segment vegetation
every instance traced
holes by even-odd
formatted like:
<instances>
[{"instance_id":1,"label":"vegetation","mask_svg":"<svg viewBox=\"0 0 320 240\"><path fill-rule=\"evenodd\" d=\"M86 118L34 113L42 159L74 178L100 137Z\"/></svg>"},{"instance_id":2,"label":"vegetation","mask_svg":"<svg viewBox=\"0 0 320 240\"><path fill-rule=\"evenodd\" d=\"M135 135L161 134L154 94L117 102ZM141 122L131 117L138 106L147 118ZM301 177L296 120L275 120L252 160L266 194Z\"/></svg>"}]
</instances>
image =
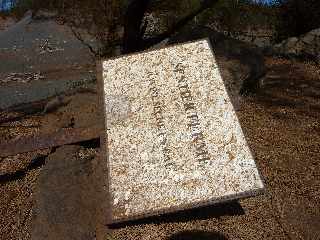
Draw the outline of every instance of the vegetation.
<instances>
[{"instance_id":1,"label":"vegetation","mask_svg":"<svg viewBox=\"0 0 320 240\"><path fill-rule=\"evenodd\" d=\"M274 30L278 41L288 37L302 34L320 26L320 0L275 0L274 4L267 5L260 2L262 1L242 0L143 0L19 0L11 12L19 18L30 8L34 14L41 9L57 10L60 19L70 26L76 37L89 47L96 56L109 56L115 54L115 46L120 46L123 53L131 52L145 49L157 43L170 36L178 30L188 24L213 25L219 30L231 35L247 29L253 30L262 29ZM145 19L146 15L151 13L161 19L161 32L157 32L147 38L145 34L149 24ZM84 38L88 34L95 37L99 46L93 46Z\"/></svg>"}]
</instances>

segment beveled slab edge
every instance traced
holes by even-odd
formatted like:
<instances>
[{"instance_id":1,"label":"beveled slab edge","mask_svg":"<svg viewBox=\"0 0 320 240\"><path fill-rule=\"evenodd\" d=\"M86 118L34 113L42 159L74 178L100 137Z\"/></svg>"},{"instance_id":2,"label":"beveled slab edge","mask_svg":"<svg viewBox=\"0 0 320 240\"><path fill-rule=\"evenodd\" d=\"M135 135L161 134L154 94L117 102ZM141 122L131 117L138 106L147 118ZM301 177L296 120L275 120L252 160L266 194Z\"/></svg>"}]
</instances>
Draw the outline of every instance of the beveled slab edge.
<instances>
[{"instance_id":1,"label":"beveled slab edge","mask_svg":"<svg viewBox=\"0 0 320 240\"><path fill-rule=\"evenodd\" d=\"M96 61L97 80L98 94L98 101L100 108L101 111L103 111L103 128L100 134L100 156L101 166L106 169L107 173L106 174L106 179L105 181L107 189L106 188L107 193L107 197L105 207L105 208L109 210L105 213L105 219L101 219L102 223L103 221L106 226L111 220L112 222L112 208L110 192L109 188L110 184L110 179L108 155L107 143L106 128L106 119L104 90L103 71L103 60L100 60Z\"/></svg>"},{"instance_id":2,"label":"beveled slab edge","mask_svg":"<svg viewBox=\"0 0 320 240\"><path fill-rule=\"evenodd\" d=\"M180 211L192 209L223 203L230 202L234 200L239 200L251 197L259 196L267 192L265 187L260 189L244 192L240 194L236 194L224 196L219 198L215 197L214 199L206 201L204 201L192 204L187 204L183 206L177 207L173 207L160 210L146 212L143 214L132 215L132 216L124 218L114 219L111 218L107 223L111 228L113 224L123 223L131 221L139 220L140 219L153 216L159 216L159 215L172 213Z\"/></svg>"}]
</instances>

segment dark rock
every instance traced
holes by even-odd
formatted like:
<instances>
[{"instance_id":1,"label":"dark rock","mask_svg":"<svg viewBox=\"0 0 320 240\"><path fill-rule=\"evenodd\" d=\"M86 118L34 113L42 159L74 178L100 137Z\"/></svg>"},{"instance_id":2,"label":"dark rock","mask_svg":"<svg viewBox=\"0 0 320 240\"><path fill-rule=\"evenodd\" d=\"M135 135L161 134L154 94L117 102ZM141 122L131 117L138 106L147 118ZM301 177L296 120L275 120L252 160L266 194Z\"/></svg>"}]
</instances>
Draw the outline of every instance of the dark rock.
<instances>
[{"instance_id":1,"label":"dark rock","mask_svg":"<svg viewBox=\"0 0 320 240\"><path fill-rule=\"evenodd\" d=\"M34 20L43 21L55 19L57 17L58 13L56 12L43 10L41 9L42 10L37 10L32 12L32 19Z\"/></svg>"},{"instance_id":2,"label":"dark rock","mask_svg":"<svg viewBox=\"0 0 320 240\"><path fill-rule=\"evenodd\" d=\"M310 59L315 61L316 62L320 63L320 29L316 29L314 30L309 32L305 34L298 37L292 37L285 40L278 44L274 45L272 50L274 54L290 58L302 59L303 60Z\"/></svg>"}]
</instances>

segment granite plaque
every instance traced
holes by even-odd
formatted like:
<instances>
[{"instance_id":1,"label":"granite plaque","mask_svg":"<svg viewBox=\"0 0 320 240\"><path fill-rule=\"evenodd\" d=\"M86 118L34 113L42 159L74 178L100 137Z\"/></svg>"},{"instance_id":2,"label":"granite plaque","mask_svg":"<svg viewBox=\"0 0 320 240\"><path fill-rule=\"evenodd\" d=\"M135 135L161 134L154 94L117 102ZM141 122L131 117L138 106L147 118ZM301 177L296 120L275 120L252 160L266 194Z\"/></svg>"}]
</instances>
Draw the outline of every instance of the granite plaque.
<instances>
[{"instance_id":1,"label":"granite plaque","mask_svg":"<svg viewBox=\"0 0 320 240\"><path fill-rule=\"evenodd\" d=\"M230 100L208 39L195 42L187 43L102 61L101 68L105 117L105 137L104 146L106 154L104 159L108 165L109 198L110 210L109 223L135 219L142 217L251 196L263 191L264 186Z\"/></svg>"}]
</instances>

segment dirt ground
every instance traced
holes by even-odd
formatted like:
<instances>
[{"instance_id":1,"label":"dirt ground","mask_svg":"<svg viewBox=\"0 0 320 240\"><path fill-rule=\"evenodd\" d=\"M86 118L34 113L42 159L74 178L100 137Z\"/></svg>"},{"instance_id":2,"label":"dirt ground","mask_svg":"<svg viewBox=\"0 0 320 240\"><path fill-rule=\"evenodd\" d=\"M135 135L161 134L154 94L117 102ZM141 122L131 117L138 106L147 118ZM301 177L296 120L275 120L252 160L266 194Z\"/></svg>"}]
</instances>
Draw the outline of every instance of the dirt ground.
<instances>
[{"instance_id":1,"label":"dirt ground","mask_svg":"<svg viewBox=\"0 0 320 240\"><path fill-rule=\"evenodd\" d=\"M242 99L237 109L238 116L251 150L255 156L257 164L266 183L267 194L219 206L213 206L147 219L113 227L112 233L104 239L126 240L149 239L160 240L197 239L201 240L222 239L320 239L320 171L319 167L320 143L320 68L312 63L292 62L288 60L267 58L268 73L261 83L261 91L255 96ZM50 156L51 149L38 151L0 159L0 239L31 239L32 217L35 201L35 190L43 165L27 168L36 158ZM0 122L0 142L44 131L48 132L67 127L85 127L98 124L101 117L98 110L97 93L93 91L82 91L66 97L68 104L53 112L43 115L28 115L9 122ZM21 114L11 112L12 116Z\"/></svg>"}]
</instances>

